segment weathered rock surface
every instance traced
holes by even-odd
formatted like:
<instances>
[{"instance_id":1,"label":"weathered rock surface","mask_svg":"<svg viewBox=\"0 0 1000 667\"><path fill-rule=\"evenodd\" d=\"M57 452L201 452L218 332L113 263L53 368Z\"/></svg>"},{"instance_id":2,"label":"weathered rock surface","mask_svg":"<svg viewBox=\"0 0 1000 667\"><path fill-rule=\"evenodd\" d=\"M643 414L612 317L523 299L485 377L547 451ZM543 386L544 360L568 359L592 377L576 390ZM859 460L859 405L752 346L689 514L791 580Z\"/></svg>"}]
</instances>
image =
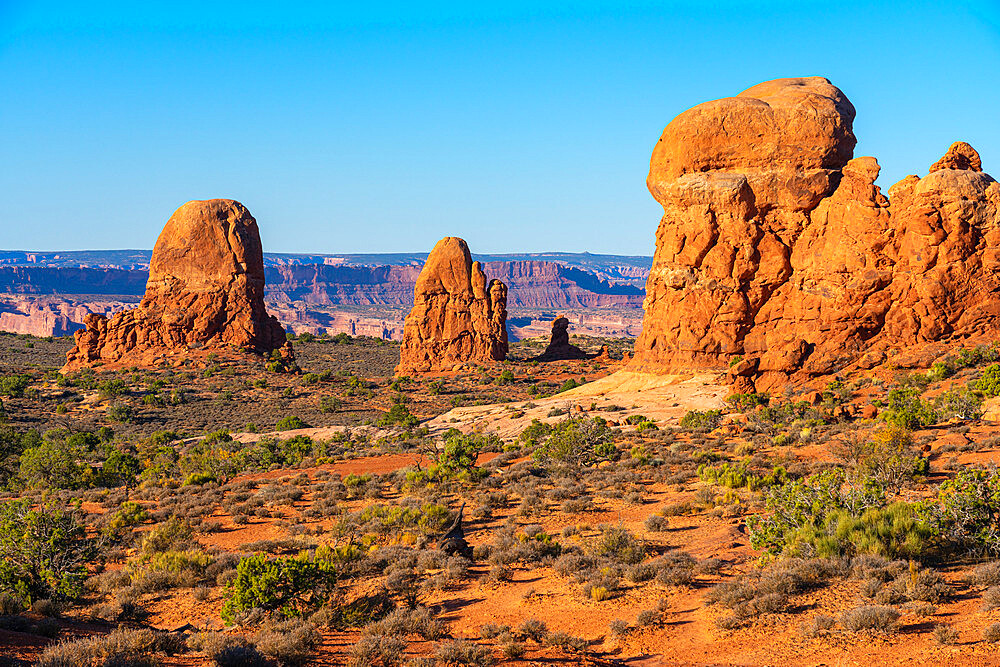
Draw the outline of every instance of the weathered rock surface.
<instances>
[{"instance_id":1,"label":"weathered rock surface","mask_svg":"<svg viewBox=\"0 0 1000 667\"><path fill-rule=\"evenodd\" d=\"M540 361L572 360L579 359L585 359L589 356L584 351L570 343L568 334L569 320L564 317L558 317L552 323L550 341L545 351L536 358Z\"/></svg>"},{"instance_id":2,"label":"weathered rock surface","mask_svg":"<svg viewBox=\"0 0 1000 667\"><path fill-rule=\"evenodd\" d=\"M76 332L76 347L69 352L65 371L99 362L115 364L150 365L164 359L169 354L199 348L239 349L264 353L286 346L285 333L278 320L267 313L264 304L264 272L261 244L256 221L245 207L236 201L219 199L187 202L171 216L159 237L153 252L145 295L137 308L109 317L92 313L85 318L86 329Z\"/></svg>"},{"instance_id":3,"label":"weathered rock surface","mask_svg":"<svg viewBox=\"0 0 1000 667\"><path fill-rule=\"evenodd\" d=\"M840 90L821 77L764 82L732 98L708 102L683 113L668 125L653 153L647 185L665 211L657 232L655 261L648 280L643 328L631 368L660 373L702 368L724 370L737 354L752 363L753 370L729 376L743 390L776 388L787 382L832 373L880 350L1000 330L1000 275L996 269L1000 256L1000 186L981 170L979 155L966 142L955 143L924 179L910 175L891 188L887 199L874 183L880 169L874 157L852 158L854 108Z\"/></svg>"},{"instance_id":4,"label":"weathered rock surface","mask_svg":"<svg viewBox=\"0 0 1000 667\"><path fill-rule=\"evenodd\" d=\"M414 292L414 305L405 320L400 362L396 369L397 375L447 370L469 363L488 363L505 360L508 347L506 328L507 287L496 279L488 281L479 262L473 262L465 240L447 236L436 244L418 277Z\"/></svg>"}]
</instances>

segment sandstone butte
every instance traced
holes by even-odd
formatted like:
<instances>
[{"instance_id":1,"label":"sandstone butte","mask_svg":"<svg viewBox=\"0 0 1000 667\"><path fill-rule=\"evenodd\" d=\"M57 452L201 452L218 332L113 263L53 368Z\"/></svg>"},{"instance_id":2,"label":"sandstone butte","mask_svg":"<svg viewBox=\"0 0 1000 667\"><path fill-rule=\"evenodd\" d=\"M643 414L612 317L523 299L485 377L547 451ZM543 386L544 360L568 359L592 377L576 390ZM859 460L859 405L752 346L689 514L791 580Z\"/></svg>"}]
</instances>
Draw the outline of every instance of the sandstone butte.
<instances>
[{"instance_id":1,"label":"sandstone butte","mask_svg":"<svg viewBox=\"0 0 1000 667\"><path fill-rule=\"evenodd\" d=\"M505 360L508 348L506 318L507 287L496 279L488 281L479 262L473 261L466 241L455 237L446 237L435 245L419 275L414 290L414 305L405 319L399 364L396 368L396 375L453 370L465 364L488 363Z\"/></svg>"},{"instance_id":2,"label":"sandstone butte","mask_svg":"<svg viewBox=\"0 0 1000 667\"><path fill-rule=\"evenodd\" d=\"M545 351L535 359L540 361L572 360L585 359L589 356L576 346L570 344L568 331L569 321L566 317L559 316L553 321L550 340Z\"/></svg>"},{"instance_id":3,"label":"sandstone butte","mask_svg":"<svg viewBox=\"0 0 1000 667\"><path fill-rule=\"evenodd\" d=\"M661 374L726 368L737 390L770 390L840 371L850 366L871 367L890 353L937 342L1000 333L1000 185L981 169L979 154L965 142L956 142L923 179L911 174L890 188L886 198L874 183L880 168L874 157L852 158L856 140L852 127L856 110L844 94L823 77L781 79L762 83L732 97L703 103L678 115L664 130L652 154L646 186L665 211L657 230L654 263L647 282L643 328L630 369Z\"/></svg>"},{"instance_id":4,"label":"sandstone butte","mask_svg":"<svg viewBox=\"0 0 1000 667\"><path fill-rule=\"evenodd\" d=\"M256 220L243 205L232 200L189 201L175 211L160 234L151 257L149 277L144 296L136 308L107 317L100 314L88 314L85 319L86 328L75 333L76 345L68 354L63 372L97 364L150 366L162 362L177 353L185 354L194 349L240 350L264 354L279 348L286 359L292 356L284 331L277 319L268 314L264 305L264 273L262 249Z\"/></svg>"}]
</instances>

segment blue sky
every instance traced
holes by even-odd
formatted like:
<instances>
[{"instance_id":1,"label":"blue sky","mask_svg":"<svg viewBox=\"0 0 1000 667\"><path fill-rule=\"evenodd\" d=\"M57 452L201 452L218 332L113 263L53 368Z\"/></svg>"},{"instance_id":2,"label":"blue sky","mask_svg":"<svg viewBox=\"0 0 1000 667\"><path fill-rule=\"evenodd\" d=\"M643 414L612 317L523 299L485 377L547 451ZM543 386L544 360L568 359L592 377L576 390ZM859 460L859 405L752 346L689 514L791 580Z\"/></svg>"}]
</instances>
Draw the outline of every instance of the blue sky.
<instances>
[{"instance_id":1,"label":"blue sky","mask_svg":"<svg viewBox=\"0 0 1000 667\"><path fill-rule=\"evenodd\" d=\"M442 235L462 235L476 252L583 251L651 255L660 210L643 185L650 152L664 126L680 111L708 99L732 95L760 81L787 76L826 75L858 107L856 155L875 155L883 166L882 189L909 173L923 174L954 140L967 140L981 152L985 170L1000 174L1000 3L880 2L558 2L366 3L28 2L0 0L0 247L7 249L151 248L169 213L186 200L230 196L245 203L259 221L265 250L277 252L379 252L428 250Z\"/></svg>"}]
</instances>

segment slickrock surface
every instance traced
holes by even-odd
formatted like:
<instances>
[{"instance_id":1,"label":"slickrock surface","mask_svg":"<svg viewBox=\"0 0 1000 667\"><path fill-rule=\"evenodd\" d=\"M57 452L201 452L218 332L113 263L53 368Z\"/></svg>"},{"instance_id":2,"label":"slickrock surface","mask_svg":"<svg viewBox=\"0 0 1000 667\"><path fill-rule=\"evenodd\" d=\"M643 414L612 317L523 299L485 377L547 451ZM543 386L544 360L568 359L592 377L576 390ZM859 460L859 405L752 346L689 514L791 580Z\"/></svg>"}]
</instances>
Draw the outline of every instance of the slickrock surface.
<instances>
[{"instance_id":1,"label":"slickrock surface","mask_svg":"<svg viewBox=\"0 0 1000 667\"><path fill-rule=\"evenodd\" d=\"M264 304L264 272L261 243L256 221L243 205L233 200L190 201L175 211L160 234L153 252L145 295L137 308L108 317L92 313L85 318L86 329L76 332L76 346L67 355L65 371L96 363L150 365L191 349L243 349L263 354L284 347L284 354L291 355L283 329L278 320L267 313Z\"/></svg>"},{"instance_id":2,"label":"slickrock surface","mask_svg":"<svg viewBox=\"0 0 1000 667\"><path fill-rule=\"evenodd\" d=\"M479 262L473 262L466 241L455 237L446 237L436 244L419 275L414 292L414 305L405 320L400 362L396 369L396 375L449 370L467 363L486 363L505 360L507 352L506 316L507 287L497 279L488 282Z\"/></svg>"},{"instance_id":3,"label":"slickrock surface","mask_svg":"<svg viewBox=\"0 0 1000 667\"><path fill-rule=\"evenodd\" d=\"M734 97L701 104L679 115L666 127L653 153L646 185L665 211L657 232L655 261L648 281L643 328L630 369L658 373L700 369L727 370L731 361L743 360L729 375L738 390L765 390L835 372L853 363L876 364L888 349L1000 330L1000 279L996 273L1000 235L1000 185L982 171L978 153L965 142L955 143L926 177L908 176L891 188L887 199L874 184L880 169L874 157L851 158L856 141L851 127L856 112L844 94L822 77L764 82Z\"/></svg>"},{"instance_id":4,"label":"slickrock surface","mask_svg":"<svg viewBox=\"0 0 1000 667\"><path fill-rule=\"evenodd\" d=\"M550 341L545 351L537 359L541 361L549 361L579 359L584 359L589 356L579 348L570 344L568 331L569 321L566 317L558 317L552 323Z\"/></svg>"}]
</instances>

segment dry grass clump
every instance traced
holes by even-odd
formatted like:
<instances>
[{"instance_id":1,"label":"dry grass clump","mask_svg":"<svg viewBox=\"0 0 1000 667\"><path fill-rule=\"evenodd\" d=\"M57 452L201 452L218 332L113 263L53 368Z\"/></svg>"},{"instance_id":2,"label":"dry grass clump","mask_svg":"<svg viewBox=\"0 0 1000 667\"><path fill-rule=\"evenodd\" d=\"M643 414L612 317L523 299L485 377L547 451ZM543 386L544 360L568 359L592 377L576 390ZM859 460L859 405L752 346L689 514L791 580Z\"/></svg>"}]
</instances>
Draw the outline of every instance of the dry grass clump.
<instances>
[{"instance_id":1,"label":"dry grass clump","mask_svg":"<svg viewBox=\"0 0 1000 667\"><path fill-rule=\"evenodd\" d=\"M901 614L896 608L876 605L863 605L841 613L840 622L844 629L852 632L873 631L891 634L898 632L898 622Z\"/></svg>"},{"instance_id":2,"label":"dry grass clump","mask_svg":"<svg viewBox=\"0 0 1000 667\"><path fill-rule=\"evenodd\" d=\"M157 667L162 664L161 656L178 652L183 649L178 638L170 635L143 628L144 629L117 629L109 634L78 639L68 639L46 648L35 664L39 667L80 667L84 665L127 665L131 667Z\"/></svg>"}]
</instances>

